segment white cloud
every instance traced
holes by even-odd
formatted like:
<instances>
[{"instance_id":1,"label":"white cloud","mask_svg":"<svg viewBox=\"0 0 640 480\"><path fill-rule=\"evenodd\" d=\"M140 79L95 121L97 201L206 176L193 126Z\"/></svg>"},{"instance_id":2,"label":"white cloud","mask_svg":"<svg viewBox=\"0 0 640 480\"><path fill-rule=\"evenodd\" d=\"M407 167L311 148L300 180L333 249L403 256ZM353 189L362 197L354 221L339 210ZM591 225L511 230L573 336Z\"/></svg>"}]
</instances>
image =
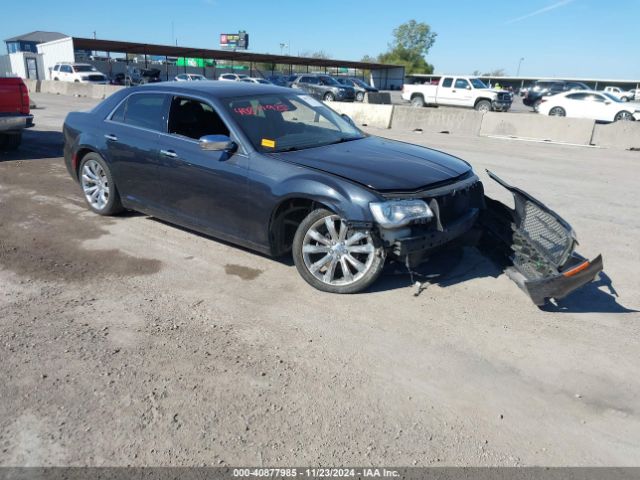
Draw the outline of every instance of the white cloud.
<instances>
[{"instance_id":1,"label":"white cloud","mask_svg":"<svg viewBox=\"0 0 640 480\"><path fill-rule=\"evenodd\" d=\"M574 2L576 0L560 0L560 1L527 14L507 21L505 24L510 24L514 23L548 12L567 5Z\"/></svg>"}]
</instances>

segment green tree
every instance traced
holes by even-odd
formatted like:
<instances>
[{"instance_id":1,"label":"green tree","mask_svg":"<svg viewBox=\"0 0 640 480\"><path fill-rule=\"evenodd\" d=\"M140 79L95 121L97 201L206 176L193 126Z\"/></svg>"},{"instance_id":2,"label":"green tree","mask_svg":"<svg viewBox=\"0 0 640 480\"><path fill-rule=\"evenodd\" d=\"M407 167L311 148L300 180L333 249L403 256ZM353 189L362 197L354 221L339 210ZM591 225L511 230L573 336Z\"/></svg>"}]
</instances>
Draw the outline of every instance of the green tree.
<instances>
[{"instance_id":1,"label":"green tree","mask_svg":"<svg viewBox=\"0 0 640 480\"><path fill-rule=\"evenodd\" d=\"M431 27L428 24L411 20L402 24L393 30L393 35L394 39L389 45L389 50L379 55L378 62L405 66L405 74L418 73L433 73L434 67L426 61L425 57L435 42L437 33L431 31Z\"/></svg>"}]
</instances>

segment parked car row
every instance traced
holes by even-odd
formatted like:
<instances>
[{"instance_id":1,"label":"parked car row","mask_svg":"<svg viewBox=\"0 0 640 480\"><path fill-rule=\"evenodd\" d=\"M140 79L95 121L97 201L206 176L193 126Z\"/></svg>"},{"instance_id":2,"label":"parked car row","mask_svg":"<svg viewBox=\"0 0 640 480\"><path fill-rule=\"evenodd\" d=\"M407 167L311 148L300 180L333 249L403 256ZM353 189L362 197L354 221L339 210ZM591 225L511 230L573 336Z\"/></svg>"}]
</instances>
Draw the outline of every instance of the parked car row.
<instances>
[{"instance_id":1,"label":"parked car row","mask_svg":"<svg viewBox=\"0 0 640 480\"><path fill-rule=\"evenodd\" d=\"M555 81L538 81L529 89L523 100L524 105L530 106L538 113L551 116L562 116L591 119L600 122L612 122L624 120L640 120L640 106L629 101L635 99L636 91L624 92L617 87L606 87L604 91L596 91L589 88L586 84L579 82Z\"/></svg>"},{"instance_id":2,"label":"parked car row","mask_svg":"<svg viewBox=\"0 0 640 480\"><path fill-rule=\"evenodd\" d=\"M334 77L330 75L310 73L285 76L274 75L267 78L251 77L245 74L229 73L224 73L218 76L218 81L235 81L258 84L270 84L289 87L304 91L317 98L328 101L364 101L366 93L379 91L360 79L351 77ZM81 63L59 63L52 69L52 78L57 81L70 81L86 83L123 85L127 86L162 82L162 73L158 68L141 69L134 68L126 73L116 73L110 81L107 76L100 72L93 65ZM181 82L200 81L209 81L204 75L192 73L181 73L174 76L172 80Z\"/></svg>"}]
</instances>

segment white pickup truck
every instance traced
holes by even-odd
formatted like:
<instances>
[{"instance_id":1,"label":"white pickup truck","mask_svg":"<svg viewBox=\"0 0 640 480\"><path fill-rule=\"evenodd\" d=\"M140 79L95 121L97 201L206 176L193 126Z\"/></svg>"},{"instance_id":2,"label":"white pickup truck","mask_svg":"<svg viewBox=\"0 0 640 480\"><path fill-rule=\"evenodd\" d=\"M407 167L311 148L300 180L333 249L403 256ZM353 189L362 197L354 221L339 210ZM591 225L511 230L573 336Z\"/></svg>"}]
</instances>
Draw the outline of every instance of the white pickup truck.
<instances>
[{"instance_id":1,"label":"white pickup truck","mask_svg":"<svg viewBox=\"0 0 640 480\"><path fill-rule=\"evenodd\" d=\"M402 98L415 107L430 106L449 106L474 108L480 112L497 111L507 111L512 105L512 94L507 91L489 89L479 78L462 76L442 76L437 84L403 84Z\"/></svg>"},{"instance_id":2,"label":"white pickup truck","mask_svg":"<svg viewBox=\"0 0 640 480\"><path fill-rule=\"evenodd\" d=\"M612 94L618 98L622 101L631 101L635 100L636 95L635 91L627 91L629 92L624 91L618 87L608 86L604 88L604 92Z\"/></svg>"}]
</instances>

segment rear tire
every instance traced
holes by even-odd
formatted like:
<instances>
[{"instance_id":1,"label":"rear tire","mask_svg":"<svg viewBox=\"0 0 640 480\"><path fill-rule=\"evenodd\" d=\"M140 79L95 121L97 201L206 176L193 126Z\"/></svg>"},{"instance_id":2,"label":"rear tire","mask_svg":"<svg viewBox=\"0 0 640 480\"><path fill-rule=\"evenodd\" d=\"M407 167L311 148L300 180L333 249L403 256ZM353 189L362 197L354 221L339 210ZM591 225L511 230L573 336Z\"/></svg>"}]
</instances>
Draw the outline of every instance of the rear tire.
<instances>
[{"instance_id":1,"label":"rear tire","mask_svg":"<svg viewBox=\"0 0 640 480\"><path fill-rule=\"evenodd\" d=\"M6 134L0 135L0 151L13 151L18 149L21 143L22 139L22 133L15 134Z\"/></svg>"},{"instance_id":2,"label":"rear tire","mask_svg":"<svg viewBox=\"0 0 640 480\"><path fill-rule=\"evenodd\" d=\"M350 230L343 219L329 210L321 208L313 211L301 222L295 234L292 247L294 262L299 273L305 281L318 290L331 293L346 294L358 293L370 286L379 276L384 266L385 252L369 230Z\"/></svg>"},{"instance_id":3,"label":"rear tire","mask_svg":"<svg viewBox=\"0 0 640 480\"><path fill-rule=\"evenodd\" d=\"M356 101L361 102L365 101L364 100L365 95L364 92L357 92L355 97Z\"/></svg>"},{"instance_id":4,"label":"rear tire","mask_svg":"<svg viewBox=\"0 0 640 480\"><path fill-rule=\"evenodd\" d=\"M323 98L324 101L335 101L335 96L333 93L329 92L326 92Z\"/></svg>"},{"instance_id":5,"label":"rear tire","mask_svg":"<svg viewBox=\"0 0 640 480\"><path fill-rule=\"evenodd\" d=\"M549 112L549 116L557 116L564 117L566 116L566 112L563 108L559 107L553 107Z\"/></svg>"},{"instance_id":6,"label":"rear tire","mask_svg":"<svg viewBox=\"0 0 640 480\"><path fill-rule=\"evenodd\" d=\"M425 105L424 98L420 95L415 95L415 96L411 98L410 102L411 106L417 108L426 106Z\"/></svg>"},{"instance_id":7,"label":"rear tire","mask_svg":"<svg viewBox=\"0 0 640 480\"><path fill-rule=\"evenodd\" d=\"M479 111L481 113L486 113L491 111L491 103L487 100L481 100L477 102L475 106L475 110Z\"/></svg>"},{"instance_id":8,"label":"rear tire","mask_svg":"<svg viewBox=\"0 0 640 480\"><path fill-rule=\"evenodd\" d=\"M624 111L618 112L614 118L614 121L634 121L634 118L632 113L627 111L622 110Z\"/></svg>"},{"instance_id":9,"label":"rear tire","mask_svg":"<svg viewBox=\"0 0 640 480\"><path fill-rule=\"evenodd\" d=\"M100 155L92 152L84 156L80 164L78 176L85 200L90 209L100 215L107 216L119 214L123 209L119 195L108 165Z\"/></svg>"}]
</instances>

